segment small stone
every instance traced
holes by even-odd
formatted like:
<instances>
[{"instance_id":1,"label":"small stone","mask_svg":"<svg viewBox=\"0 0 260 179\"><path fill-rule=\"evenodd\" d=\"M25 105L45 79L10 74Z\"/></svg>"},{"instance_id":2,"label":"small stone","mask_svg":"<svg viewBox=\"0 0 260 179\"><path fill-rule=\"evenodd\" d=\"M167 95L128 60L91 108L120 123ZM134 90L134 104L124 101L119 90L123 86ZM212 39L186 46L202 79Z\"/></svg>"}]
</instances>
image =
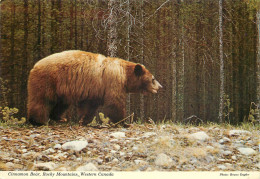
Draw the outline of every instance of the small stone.
<instances>
[{"instance_id":1,"label":"small stone","mask_svg":"<svg viewBox=\"0 0 260 179\"><path fill-rule=\"evenodd\" d=\"M33 134L28 137L34 138L40 136L40 134Z\"/></svg>"},{"instance_id":2,"label":"small stone","mask_svg":"<svg viewBox=\"0 0 260 179\"><path fill-rule=\"evenodd\" d=\"M26 153L27 151L27 149L22 149L22 151L21 149L22 153Z\"/></svg>"},{"instance_id":3,"label":"small stone","mask_svg":"<svg viewBox=\"0 0 260 179\"><path fill-rule=\"evenodd\" d=\"M98 157L97 162L100 166L103 162L103 160L99 158Z\"/></svg>"},{"instance_id":4,"label":"small stone","mask_svg":"<svg viewBox=\"0 0 260 179\"><path fill-rule=\"evenodd\" d=\"M238 150L241 154L246 155L253 155L257 153L256 151L250 148L238 148Z\"/></svg>"},{"instance_id":5,"label":"small stone","mask_svg":"<svg viewBox=\"0 0 260 179\"><path fill-rule=\"evenodd\" d=\"M133 146L133 148L131 148L135 151L139 149L138 148L137 146Z\"/></svg>"},{"instance_id":6,"label":"small stone","mask_svg":"<svg viewBox=\"0 0 260 179\"><path fill-rule=\"evenodd\" d=\"M22 154L21 157L27 159L25 158L29 158L36 154L36 152L29 152Z\"/></svg>"},{"instance_id":7,"label":"small stone","mask_svg":"<svg viewBox=\"0 0 260 179\"><path fill-rule=\"evenodd\" d=\"M55 167L55 163L51 162L46 162L48 163L39 163L34 165L35 170L39 170L50 171L54 169Z\"/></svg>"},{"instance_id":8,"label":"small stone","mask_svg":"<svg viewBox=\"0 0 260 179\"><path fill-rule=\"evenodd\" d=\"M236 160L237 160L237 157L236 156L232 156L231 159Z\"/></svg>"},{"instance_id":9,"label":"small stone","mask_svg":"<svg viewBox=\"0 0 260 179\"><path fill-rule=\"evenodd\" d=\"M88 142L86 141L72 141L70 142L66 142L66 143L62 145L62 149L65 150L73 150L77 152L80 151L85 148L88 144Z\"/></svg>"},{"instance_id":10,"label":"small stone","mask_svg":"<svg viewBox=\"0 0 260 179\"><path fill-rule=\"evenodd\" d=\"M109 135L111 136L118 139L121 138L125 138L126 136L125 137L125 132L115 132Z\"/></svg>"},{"instance_id":11,"label":"small stone","mask_svg":"<svg viewBox=\"0 0 260 179\"><path fill-rule=\"evenodd\" d=\"M148 162L141 160L134 160L135 164L138 165L147 165L148 163Z\"/></svg>"},{"instance_id":12,"label":"small stone","mask_svg":"<svg viewBox=\"0 0 260 179\"><path fill-rule=\"evenodd\" d=\"M221 144L224 144L230 142L230 139L226 137L225 137L219 140L220 145Z\"/></svg>"},{"instance_id":13,"label":"small stone","mask_svg":"<svg viewBox=\"0 0 260 179\"><path fill-rule=\"evenodd\" d=\"M51 148L48 149L42 152L45 154L49 154L57 152L53 149Z\"/></svg>"},{"instance_id":14,"label":"small stone","mask_svg":"<svg viewBox=\"0 0 260 179\"><path fill-rule=\"evenodd\" d=\"M147 132L143 134L143 138L148 138L152 136L155 136L157 134L154 132Z\"/></svg>"},{"instance_id":15,"label":"small stone","mask_svg":"<svg viewBox=\"0 0 260 179\"><path fill-rule=\"evenodd\" d=\"M116 158L115 158L110 162L114 163L118 163L120 161Z\"/></svg>"},{"instance_id":16,"label":"small stone","mask_svg":"<svg viewBox=\"0 0 260 179\"><path fill-rule=\"evenodd\" d=\"M54 159L63 158L67 158L67 154L69 153L65 152L63 153L59 153L55 156L53 157Z\"/></svg>"},{"instance_id":17,"label":"small stone","mask_svg":"<svg viewBox=\"0 0 260 179\"><path fill-rule=\"evenodd\" d=\"M251 135L252 133L248 131L244 130L230 130L229 132L229 136L233 136L246 135Z\"/></svg>"},{"instance_id":18,"label":"small stone","mask_svg":"<svg viewBox=\"0 0 260 179\"><path fill-rule=\"evenodd\" d=\"M54 144L56 145L52 148L57 149L61 149L61 145L59 144Z\"/></svg>"},{"instance_id":19,"label":"small stone","mask_svg":"<svg viewBox=\"0 0 260 179\"><path fill-rule=\"evenodd\" d=\"M115 144L114 147L115 150L120 150L120 146L117 144Z\"/></svg>"},{"instance_id":20,"label":"small stone","mask_svg":"<svg viewBox=\"0 0 260 179\"><path fill-rule=\"evenodd\" d=\"M77 171L98 171L97 167L92 163L89 163L83 166L78 167L76 170Z\"/></svg>"},{"instance_id":21,"label":"small stone","mask_svg":"<svg viewBox=\"0 0 260 179\"><path fill-rule=\"evenodd\" d=\"M125 152L120 152L120 156L124 156L125 154Z\"/></svg>"},{"instance_id":22,"label":"small stone","mask_svg":"<svg viewBox=\"0 0 260 179\"><path fill-rule=\"evenodd\" d=\"M223 151L222 154L226 156L231 155L232 155L232 152L230 151Z\"/></svg>"},{"instance_id":23,"label":"small stone","mask_svg":"<svg viewBox=\"0 0 260 179\"><path fill-rule=\"evenodd\" d=\"M109 151L113 154L115 154L117 152L114 150Z\"/></svg>"},{"instance_id":24,"label":"small stone","mask_svg":"<svg viewBox=\"0 0 260 179\"><path fill-rule=\"evenodd\" d=\"M206 149L210 150L214 150L215 148L211 146L207 146Z\"/></svg>"},{"instance_id":25,"label":"small stone","mask_svg":"<svg viewBox=\"0 0 260 179\"><path fill-rule=\"evenodd\" d=\"M224 165L218 165L217 167L222 170L226 170L228 168Z\"/></svg>"},{"instance_id":26,"label":"small stone","mask_svg":"<svg viewBox=\"0 0 260 179\"><path fill-rule=\"evenodd\" d=\"M209 155L205 157L205 159L207 162L208 163L212 163L214 161L214 157L210 155Z\"/></svg>"},{"instance_id":27,"label":"small stone","mask_svg":"<svg viewBox=\"0 0 260 179\"><path fill-rule=\"evenodd\" d=\"M120 140L116 139L112 139L112 140L109 141L111 142L118 142Z\"/></svg>"},{"instance_id":28,"label":"small stone","mask_svg":"<svg viewBox=\"0 0 260 179\"><path fill-rule=\"evenodd\" d=\"M8 162L4 165L8 168L9 168L9 169L14 167L15 166L14 163L10 162Z\"/></svg>"},{"instance_id":29,"label":"small stone","mask_svg":"<svg viewBox=\"0 0 260 179\"><path fill-rule=\"evenodd\" d=\"M162 153L158 155L155 161L155 164L158 166L167 167L171 167L173 165L173 161L170 157L163 153Z\"/></svg>"},{"instance_id":30,"label":"small stone","mask_svg":"<svg viewBox=\"0 0 260 179\"><path fill-rule=\"evenodd\" d=\"M17 163L21 160L17 159L14 159L13 162L15 163Z\"/></svg>"},{"instance_id":31,"label":"small stone","mask_svg":"<svg viewBox=\"0 0 260 179\"><path fill-rule=\"evenodd\" d=\"M190 139L194 139L204 141L208 139L209 139L209 137L205 132L201 131L202 132L198 132L191 134L188 136Z\"/></svg>"}]
</instances>

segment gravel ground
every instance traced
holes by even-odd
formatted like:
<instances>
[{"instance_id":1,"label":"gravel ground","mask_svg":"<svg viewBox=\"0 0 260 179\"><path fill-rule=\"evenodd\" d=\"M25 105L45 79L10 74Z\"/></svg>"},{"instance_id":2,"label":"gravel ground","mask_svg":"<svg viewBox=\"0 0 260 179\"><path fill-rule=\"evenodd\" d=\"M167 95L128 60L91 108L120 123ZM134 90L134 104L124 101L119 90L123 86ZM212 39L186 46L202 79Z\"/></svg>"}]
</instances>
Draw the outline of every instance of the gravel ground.
<instances>
[{"instance_id":1,"label":"gravel ground","mask_svg":"<svg viewBox=\"0 0 260 179\"><path fill-rule=\"evenodd\" d=\"M0 170L12 170L23 171L34 170L57 171L259 171L260 167L259 138L260 130L244 130L232 128L224 128L219 126L203 127L182 126L165 124L166 125L158 125L146 124L140 125L134 124L129 128L104 128L100 129L89 127L61 125L35 128L29 127L16 128L8 127L0 127Z\"/></svg>"}]
</instances>

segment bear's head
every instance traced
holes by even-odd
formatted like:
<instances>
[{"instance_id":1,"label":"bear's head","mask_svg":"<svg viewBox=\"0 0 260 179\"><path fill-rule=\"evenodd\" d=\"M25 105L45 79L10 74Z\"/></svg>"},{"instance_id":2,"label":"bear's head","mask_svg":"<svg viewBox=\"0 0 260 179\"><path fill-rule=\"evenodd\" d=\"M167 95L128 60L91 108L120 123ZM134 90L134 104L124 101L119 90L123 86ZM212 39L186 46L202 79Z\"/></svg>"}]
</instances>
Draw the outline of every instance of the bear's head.
<instances>
[{"instance_id":1,"label":"bear's head","mask_svg":"<svg viewBox=\"0 0 260 179\"><path fill-rule=\"evenodd\" d=\"M154 77L143 65L139 64L135 64L131 69L129 73L130 73L130 79L128 76L128 82L127 89L128 87L128 92L136 93L140 92L145 94L149 92L152 93L157 93L157 92L162 86Z\"/></svg>"}]
</instances>

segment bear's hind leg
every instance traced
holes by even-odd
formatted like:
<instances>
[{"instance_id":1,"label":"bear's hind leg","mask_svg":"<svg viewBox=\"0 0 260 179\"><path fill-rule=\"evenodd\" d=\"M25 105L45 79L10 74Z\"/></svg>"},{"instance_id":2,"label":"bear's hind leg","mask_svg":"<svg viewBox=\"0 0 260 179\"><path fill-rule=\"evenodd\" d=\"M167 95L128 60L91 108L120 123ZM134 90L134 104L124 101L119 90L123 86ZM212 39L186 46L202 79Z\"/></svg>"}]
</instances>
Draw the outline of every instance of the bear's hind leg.
<instances>
[{"instance_id":1,"label":"bear's hind leg","mask_svg":"<svg viewBox=\"0 0 260 179\"><path fill-rule=\"evenodd\" d=\"M93 119L96 111L98 107L98 105L92 104L89 102L83 102L78 105L78 113L80 117L81 120L83 117L83 125L86 125L92 122Z\"/></svg>"},{"instance_id":2,"label":"bear's hind leg","mask_svg":"<svg viewBox=\"0 0 260 179\"><path fill-rule=\"evenodd\" d=\"M120 121L124 118L126 113L125 110L124 106L112 104L113 105L108 105L106 111L107 116L108 116L111 121L111 122L116 123Z\"/></svg>"}]
</instances>

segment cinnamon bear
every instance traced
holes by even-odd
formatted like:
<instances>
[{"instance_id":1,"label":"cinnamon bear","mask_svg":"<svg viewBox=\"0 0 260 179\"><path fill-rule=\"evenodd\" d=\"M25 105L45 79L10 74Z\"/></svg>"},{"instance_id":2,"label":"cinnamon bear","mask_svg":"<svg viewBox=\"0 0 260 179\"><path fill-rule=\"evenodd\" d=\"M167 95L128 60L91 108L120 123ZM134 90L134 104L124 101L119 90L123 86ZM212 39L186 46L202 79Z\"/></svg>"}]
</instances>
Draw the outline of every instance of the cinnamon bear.
<instances>
[{"instance_id":1,"label":"cinnamon bear","mask_svg":"<svg viewBox=\"0 0 260 179\"><path fill-rule=\"evenodd\" d=\"M51 55L37 62L30 72L28 82L28 102L27 106L28 120L34 125L44 125L48 123L49 119L54 120L60 120L61 116L70 105L76 105L79 115L83 120L84 125L90 123L93 119L95 112L99 106L106 106L107 110L107 115L113 123L122 120L126 114L125 104L126 106L126 93L144 93L148 92L155 93L162 87L154 77L143 65L117 58L106 57L100 54L96 54L77 50L71 50Z\"/></svg>"}]
</instances>

